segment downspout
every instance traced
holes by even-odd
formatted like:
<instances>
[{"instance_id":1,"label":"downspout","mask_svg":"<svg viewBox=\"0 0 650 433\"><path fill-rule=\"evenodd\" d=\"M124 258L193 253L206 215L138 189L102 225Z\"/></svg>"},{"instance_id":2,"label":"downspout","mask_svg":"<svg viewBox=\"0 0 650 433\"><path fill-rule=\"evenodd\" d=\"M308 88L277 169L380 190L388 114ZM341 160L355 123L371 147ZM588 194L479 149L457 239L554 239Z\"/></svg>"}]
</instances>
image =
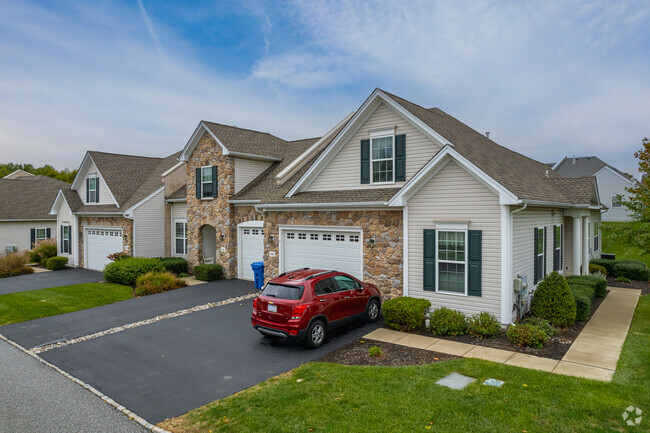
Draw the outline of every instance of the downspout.
<instances>
[{"instance_id":1,"label":"downspout","mask_svg":"<svg viewBox=\"0 0 650 433\"><path fill-rule=\"evenodd\" d=\"M522 207L517 209L512 210L510 214L510 230L511 240L510 249L511 255L509 258L509 264L510 272L508 277L512 279L513 264L514 256L513 258L514 248L514 214L522 211L527 208L528 203L524 202ZM521 291L517 293L517 299L516 304L517 314L518 320L521 316Z\"/></svg>"}]
</instances>

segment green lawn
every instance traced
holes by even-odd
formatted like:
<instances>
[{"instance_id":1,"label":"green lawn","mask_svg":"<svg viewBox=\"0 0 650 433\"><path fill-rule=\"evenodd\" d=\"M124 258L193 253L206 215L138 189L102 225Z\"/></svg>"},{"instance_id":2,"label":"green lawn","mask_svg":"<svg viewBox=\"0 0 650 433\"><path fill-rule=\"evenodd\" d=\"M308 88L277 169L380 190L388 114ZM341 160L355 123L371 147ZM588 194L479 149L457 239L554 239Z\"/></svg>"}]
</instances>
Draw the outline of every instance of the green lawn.
<instances>
[{"instance_id":1,"label":"green lawn","mask_svg":"<svg viewBox=\"0 0 650 433\"><path fill-rule=\"evenodd\" d=\"M612 233L608 228L612 228L622 224L618 222L603 222L602 226L603 244L602 253L611 253L616 254L616 259L634 259L644 261L650 268L650 255L642 255L639 248L627 245L622 242L618 241L613 238ZM650 223L633 223L636 225L645 225L650 232Z\"/></svg>"},{"instance_id":2,"label":"green lawn","mask_svg":"<svg viewBox=\"0 0 650 433\"><path fill-rule=\"evenodd\" d=\"M462 431L485 432L574 432L649 431L650 418L646 415L640 427L629 427L622 421L622 413L630 404L650 413L650 373L648 368L650 356L650 294L642 298L613 383L592 381L513 367L472 359L463 359L426 366L400 367L350 367L326 363L310 363L252 388L197 409L184 416L162 423L162 427L175 432L341 432L345 433L370 431L387 432L457 432ZM437 380L454 371L480 379L462 391L455 391L433 384ZM487 387L481 384L487 377L506 381L502 388Z\"/></svg>"},{"instance_id":3,"label":"green lawn","mask_svg":"<svg viewBox=\"0 0 650 433\"><path fill-rule=\"evenodd\" d=\"M132 287L107 283L88 283L44 289L0 295L0 326L4 325L82 310L121 301L132 298Z\"/></svg>"}]
</instances>

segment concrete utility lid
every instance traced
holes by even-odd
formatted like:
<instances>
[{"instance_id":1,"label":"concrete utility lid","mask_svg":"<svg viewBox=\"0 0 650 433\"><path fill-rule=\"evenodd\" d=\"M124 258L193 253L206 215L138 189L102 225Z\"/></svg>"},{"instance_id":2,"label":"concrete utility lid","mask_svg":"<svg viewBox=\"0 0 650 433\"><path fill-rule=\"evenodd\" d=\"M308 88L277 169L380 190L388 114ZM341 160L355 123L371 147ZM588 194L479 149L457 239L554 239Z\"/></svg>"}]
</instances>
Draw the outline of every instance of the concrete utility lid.
<instances>
[{"instance_id":1,"label":"concrete utility lid","mask_svg":"<svg viewBox=\"0 0 650 433\"><path fill-rule=\"evenodd\" d=\"M505 382L496 379L490 378L486 380L485 380L483 384L489 386L497 387L501 387L504 383Z\"/></svg>"},{"instance_id":2,"label":"concrete utility lid","mask_svg":"<svg viewBox=\"0 0 650 433\"><path fill-rule=\"evenodd\" d=\"M471 383L475 382L477 379L465 376L454 372L443 378L437 381L436 384L448 387L449 388L457 390L461 390Z\"/></svg>"}]
</instances>

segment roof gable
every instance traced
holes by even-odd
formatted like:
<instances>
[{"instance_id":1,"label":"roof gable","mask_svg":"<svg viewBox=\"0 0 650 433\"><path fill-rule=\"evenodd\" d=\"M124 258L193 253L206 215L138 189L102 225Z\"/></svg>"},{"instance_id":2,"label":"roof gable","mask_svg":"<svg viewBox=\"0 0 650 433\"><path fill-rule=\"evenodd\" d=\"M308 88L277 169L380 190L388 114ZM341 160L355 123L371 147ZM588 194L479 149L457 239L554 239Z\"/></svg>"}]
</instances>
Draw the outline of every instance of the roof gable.
<instances>
[{"instance_id":1,"label":"roof gable","mask_svg":"<svg viewBox=\"0 0 650 433\"><path fill-rule=\"evenodd\" d=\"M39 175L35 176L20 177L13 179L0 179L0 220L36 220L53 219L49 212L52 204L58 192L62 188L69 188L68 183L45 176Z\"/></svg>"}]
</instances>

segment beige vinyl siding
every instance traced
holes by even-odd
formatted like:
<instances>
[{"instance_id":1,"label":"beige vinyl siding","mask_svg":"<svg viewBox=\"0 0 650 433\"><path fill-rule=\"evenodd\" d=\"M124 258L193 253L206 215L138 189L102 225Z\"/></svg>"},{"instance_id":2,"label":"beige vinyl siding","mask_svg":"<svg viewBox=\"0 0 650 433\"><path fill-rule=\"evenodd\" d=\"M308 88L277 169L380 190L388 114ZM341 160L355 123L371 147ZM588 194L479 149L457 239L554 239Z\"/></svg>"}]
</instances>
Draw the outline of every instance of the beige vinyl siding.
<instances>
[{"instance_id":1,"label":"beige vinyl siding","mask_svg":"<svg viewBox=\"0 0 650 433\"><path fill-rule=\"evenodd\" d=\"M235 172L235 186L234 193L237 193L249 183L257 177L269 167L273 162L246 159L244 158L234 158L235 166L234 168Z\"/></svg>"},{"instance_id":2,"label":"beige vinyl siding","mask_svg":"<svg viewBox=\"0 0 650 433\"><path fill-rule=\"evenodd\" d=\"M134 223L134 255L140 257L160 257L164 255L164 242L165 210L164 191L161 191L133 211Z\"/></svg>"},{"instance_id":3,"label":"beige vinyl siding","mask_svg":"<svg viewBox=\"0 0 650 433\"><path fill-rule=\"evenodd\" d=\"M371 188L375 187L386 188L387 184L375 185L360 184L360 140L369 138L369 130L379 128L386 128L396 126L396 135L406 134L406 182L418 171L439 151L440 147L385 103L381 103L366 121L318 176L308 187L306 191L322 191L331 190ZM404 182L398 182L394 186L402 186Z\"/></svg>"},{"instance_id":4,"label":"beige vinyl siding","mask_svg":"<svg viewBox=\"0 0 650 433\"><path fill-rule=\"evenodd\" d=\"M490 190L458 164L452 161L445 166L408 201L408 292L410 296L428 299L432 304L432 308L444 306L470 314L487 311L499 318L501 309L501 221L499 197ZM468 230L482 230L482 297L438 293L423 290L423 229L436 229L434 220L470 220Z\"/></svg>"},{"instance_id":5,"label":"beige vinyl siding","mask_svg":"<svg viewBox=\"0 0 650 433\"><path fill-rule=\"evenodd\" d=\"M574 274L573 269L573 217L564 217L564 275L569 276Z\"/></svg>"},{"instance_id":6,"label":"beige vinyl siding","mask_svg":"<svg viewBox=\"0 0 650 433\"><path fill-rule=\"evenodd\" d=\"M98 176L100 180L99 181L99 200L98 204L116 204L111 195L110 191L107 186L102 177L99 175L94 163L90 162L89 167L84 176L78 191L80 197L83 203L86 203L86 179L93 176Z\"/></svg>"},{"instance_id":7,"label":"beige vinyl siding","mask_svg":"<svg viewBox=\"0 0 650 433\"><path fill-rule=\"evenodd\" d=\"M187 220L187 203L175 202L172 205L172 213L171 215L172 221L176 219L182 219Z\"/></svg>"},{"instance_id":8,"label":"beige vinyl siding","mask_svg":"<svg viewBox=\"0 0 650 433\"><path fill-rule=\"evenodd\" d=\"M58 240L58 254L61 256L68 257L70 266L71 265L77 266L76 258L75 260L77 248L76 242L78 242L76 230L75 218L70 209L66 201L62 199L62 203L58 209L56 233ZM62 252L62 245L63 239L60 238L62 224L71 226L70 240L71 246L70 254L66 254Z\"/></svg>"},{"instance_id":9,"label":"beige vinyl siding","mask_svg":"<svg viewBox=\"0 0 650 433\"><path fill-rule=\"evenodd\" d=\"M5 246L16 246L19 252L30 249L31 239L30 228L41 228L45 229L50 228L52 238L57 238L56 227L57 229L56 221L50 220L44 221L22 222L0 222L0 255L5 253Z\"/></svg>"}]
</instances>

